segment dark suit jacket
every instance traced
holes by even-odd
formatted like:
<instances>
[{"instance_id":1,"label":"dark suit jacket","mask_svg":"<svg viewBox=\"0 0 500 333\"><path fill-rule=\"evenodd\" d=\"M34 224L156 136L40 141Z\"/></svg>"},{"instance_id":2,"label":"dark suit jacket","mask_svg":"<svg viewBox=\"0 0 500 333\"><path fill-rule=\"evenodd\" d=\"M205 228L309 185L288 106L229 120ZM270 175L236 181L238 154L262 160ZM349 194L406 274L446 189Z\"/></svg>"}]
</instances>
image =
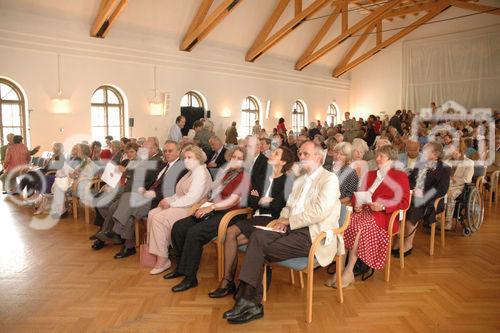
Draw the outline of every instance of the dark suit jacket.
<instances>
[{"instance_id":1,"label":"dark suit jacket","mask_svg":"<svg viewBox=\"0 0 500 333\"><path fill-rule=\"evenodd\" d=\"M438 161L435 169L427 172L424 184L424 195L430 191L435 193L422 205L416 205L416 201L413 198L411 207L408 213L408 219L414 223L423 219L425 224L431 224L435 222L434 200L439 197L443 196L447 193L450 181L451 173L451 168L446 165L441 161ZM416 166L410 173L409 177L410 183L410 188L414 189L416 185L416 180L418 176L419 167L423 167L423 162L419 162ZM438 207L438 212L442 212L444 208L444 204L442 201Z\"/></svg>"},{"instance_id":2,"label":"dark suit jacket","mask_svg":"<svg viewBox=\"0 0 500 333\"><path fill-rule=\"evenodd\" d=\"M267 169L268 163L267 165L268 158L260 152L251 169L251 188L257 190L261 195L263 189L264 183L266 179L266 175Z\"/></svg>"},{"instance_id":3,"label":"dark suit jacket","mask_svg":"<svg viewBox=\"0 0 500 333\"><path fill-rule=\"evenodd\" d=\"M153 184L156 179L156 175L162 170L165 165L160 154L156 154L147 160L139 162L139 163L134 169L127 173L126 184L125 182L124 192L136 192L139 187L149 188ZM134 181L137 177L142 178Z\"/></svg>"},{"instance_id":4,"label":"dark suit jacket","mask_svg":"<svg viewBox=\"0 0 500 333\"><path fill-rule=\"evenodd\" d=\"M283 173L283 175L273 180L269 197L273 198L269 206L263 206L259 204L259 200L263 197L264 193L259 192L259 197L250 195L248 201L248 206L255 210L259 209L260 214L271 214L274 220L275 219L279 218L281 210L285 207L288 196L290 194L291 190L290 191L291 186L287 189L285 188L287 184L287 175ZM262 186L266 191L269 185L269 181L268 177L261 177L265 179L265 185Z\"/></svg>"},{"instance_id":5,"label":"dark suit jacket","mask_svg":"<svg viewBox=\"0 0 500 333\"><path fill-rule=\"evenodd\" d=\"M150 187L149 190L154 190L156 194L155 198L152 200L151 207L157 207L160 201L165 197L174 196L176 187L178 181L189 171L185 168L183 160L178 159L174 164L169 167L162 177L161 184L154 188ZM155 180L152 184L153 186L156 181L157 176L158 178L158 173L166 166L165 162L162 167L155 176Z\"/></svg>"},{"instance_id":6,"label":"dark suit jacket","mask_svg":"<svg viewBox=\"0 0 500 333\"><path fill-rule=\"evenodd\" d=\"M225 164L226 160L225 159L226 148L224 147L223 147L220 154L217 157L215 161L216 166L217 164L216 168L220 168L221 166ZM215 151L211 151L213 152L207 158L207 163L209 163L216 152Z\"/></svg>"}]
</instances>

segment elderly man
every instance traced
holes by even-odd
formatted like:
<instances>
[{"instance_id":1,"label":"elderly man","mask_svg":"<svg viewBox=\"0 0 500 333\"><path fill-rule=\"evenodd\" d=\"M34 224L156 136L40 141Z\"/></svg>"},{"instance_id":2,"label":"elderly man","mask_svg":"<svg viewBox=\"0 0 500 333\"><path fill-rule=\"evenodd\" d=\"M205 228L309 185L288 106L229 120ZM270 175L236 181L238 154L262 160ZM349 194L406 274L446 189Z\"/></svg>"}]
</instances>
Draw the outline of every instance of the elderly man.
<instances>
[{"instance_id":1,"label":"elderly man","mask_svg":"<svg viewBox=\"0 0 500 333\"><path fill-rule=\"evenodd\" d=\"M420 142L413 140L406 140L405 144L406 152L400 153L398 156L398 160L401 164L400 167L404 170L410 171L414 168L416 163L420 160Z\"/></svg>"},{"instance_id":2,"label":"elderly man","mask_svg":"<svg viewBox=\"0 0 500 333\"><path fill-rule=\"evenodd\" d=\"M209 142L210 138L212 135L211 133L205 125L203 121L199 120L198 120L193 123L193 128L195 132L194 140L203 150L207 155L208 156L211 151L210 143Z\"/></svg>"},{"instance_id":3,"label":"elderly man","mask_svg":"<svg viewBox=\"0 0 500 333\"><path fill-rule=\"evenodd\" d=\"M226 148L224 148L222 140L217 136L213 136L209 139L209 143L211 147L212 151L213 152L206 157L208 157L207 162L207 166L208 168L217 169L221 167L226 162L225 157Z\"/></svg>"},{"instance_id":4,"label":"elderly man","mask_svg":"<svg viewBox=\"0 0 500 333\"><path fill-rule=\"evenodd\" d=\"M167 140L164 145L163 153L165 162L155 169L152 184L145 182L145 187L139 187L136 192L127 192L122 195L112 216L114 223L113 231L126 241L121 250L113 258L120 259L135 253L133 222L133 217L142 218L146 217L150 209L157 206L162 199L175 194L175 188L177 183L187 171L183 162L179 159L180 155L179 145L175 141Z\"/></svg>"},{"instance_id":5,"label":"elderly man","mask_svg":"<svg viewBox=\"0 0 500 333\"><path fill-rule=\"evenodd\" d=\"M183 136L183 135L181 131L184 127L186 122L186 118L183 116L179 116L176 118L176 122L172 126L169 133L169 139L176 142L180 142L182 140Z\"/></svg>"},{"instance_id":6,"label":"elderly man","mask_svg":"<svg viewBox=\"0 0 500 333\"><path fill-rule=\"evenodd\" d=\"M240 275L240 285L235 304L233 308L225 312L223 317L228 319L229 323L244 323L264 316L263 307L261 303L263 267L266 262L277 262L292 258L307 256L313 241L321 232L337 227L340 213L339 188L339 182L336 175L321 168L324 156L322 147L312 142L306 142L300 148L299 153L300 163L306 174L296 180L286 206L281 212L280 217L274 227L274 231L256 230L251 236L243 266ZM335 238L328 244L321 244L315 256L321 267L330 264L337 253L343 253L343 244Z\"/></svg>"},{"instance_id":7,"label":"elderly man","mask_svg":"<svg viewBox=\"0 0 500 333\"><path fill-rule=\"evenodd\" d=\"M126 193L137 192L142 188L150 188L157 178L161 171L165 166L161 159L161 155L157 153L158 148L153 140L146 140L144 147L147 151L148 159L140 162L132 169L128 169L125 185L121 188L102 195L96 200L95 219L93 224L102 225L102 229L91 238L96 240L92 246L93 250L98 250L105 246L108 239L117 244L123 242L119 234L112 232L114 222L113 215L117 209L121 199Z\"/></svg>"}]
</instances>

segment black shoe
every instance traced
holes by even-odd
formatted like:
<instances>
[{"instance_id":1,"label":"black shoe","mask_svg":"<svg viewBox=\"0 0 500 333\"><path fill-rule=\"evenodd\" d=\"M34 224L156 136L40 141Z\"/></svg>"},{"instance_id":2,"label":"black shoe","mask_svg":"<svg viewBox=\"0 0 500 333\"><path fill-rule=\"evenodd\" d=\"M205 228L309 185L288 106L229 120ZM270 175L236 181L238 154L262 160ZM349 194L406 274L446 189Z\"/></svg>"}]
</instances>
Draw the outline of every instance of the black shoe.
<instances>
[{"instance_id":1,"label":"black shoe","mask_svg":"<svg viewBox=\"0 0 500 333\"><path fill-rule=\"evenodd\" d=\"M98 239L96 239L92 245L91 248L97 251L98 250L99 250L106 246L106 243Z\"/></svg>"},{"instance_id":2,"label":"black shoe","mask_svg":"<svg viewBox=\"0 0 500 333\"><path fill-rule=\"evenodd\" d=\"M89 235L89 240L97 240L98 239L96 235L98 235L96 234L98 233L94 234L90 236Z\"/></svg>"},{"instance_id":3,"label":"black shoe","mask_svg":"<svg viewBox=\"0 0 500 333\"><path fill-rule=\"evenodd\" d=\"M399 249L392 249L391 252L392 256L398 256L399 254Z\"/></svg>"},{"instance_id":4,"label":"black shoe","mask_svg":"<svg viewBox=\"0 0 500 333\"><path fill-rule=\"evenodd\" d=\"M182 281L182 282L174 286L171 290L174 292L181 292L198 286L198 282L196 278L185 277Z\"/></svg>"},{"instance_id":5,"label":"black shoe","mask_svg":"<svg viewBox=\"0 0 500 333\"><path fill-rule=\"evenodd\" d=\"M106 232L105 235L108 238L116 245L120 245L124 243L124 241L120 236L120 235L112 231L108 232Z\"/></svg>"},{"instance_id":6,"label":"black shoe","mask_svg":"<svg viewBox=\"0 0 500 333\"><path fill-rule=\"evenodd\" d=\"M231 294L234 294L236 291L236 286L234 282L232 281L230 281L225 288L218 288L215 290L207 294L211 298L221 298Z\"/></svg>"},{"instance_id":7,"label":"black shoe","mask_svg":"<svg viewBox=\"0 0 500 333\"><path fill-rule=\"evenodd\" d=\"M183 276L182 274L176 272L178 271L174 270L164 275L163 278L167 280L170 279L172 279L177 278Z\"/></svg>"},{"instance_id":8,"label":"black shoe","mask_svg":"<svg viewBox=\"0 0 500 333\"><path fill-rule=\"evenodd\" d=\"M271 284L272 276L272 267L270 266L266 266L266 293L269 289Z\"/></svg>"},{"instance_id":9,"label":"black shoe","mask_svg":"<svg viewBox=\"0 0 500 333\"><path fill-rule=\"evenodd\" d=\"M242 297L241 297L236 300L236 301L232 309L229 310L223 313L223 319L230 319L238 316L245 312L247 310L255 306L256 304L257 303L253 302L247 300Z\"/></svg>"},{"instance_id":10,"label":"black shoe","mask_svg":"<svg viewBox=\"0 0 500 333\"><path fill-rule=\"evenodd\" d=\"M233 324L241 324L249 322L253 320L262 318L264 316L264 312L262 304L255 304L250 308L249 308L245 311L239 315L231 318L228 318L228 323Z\"/></svg>"},{"instance_id":11,"label":"black shoe","mask_svg":"<svg viewBox=\"0 0 500 333\"><path fill-rule=\"evenodd\" d=\"M410 248L410 249L404 252L404 257L406 257L410 255L411 255L412 251L412 248ZM393 253L394 257L399 258L400 258L400 254L398 249L396 253Z\"/></svg>"},{"instance_id":12,"label":"black shoe","mask_svg":"<svg viewBox=\"0 0 500 333\"><path fill-rule=\"evenodd\" d=\"M130 248L122 247L122 248L118 253L114 255L114 259L120 259L125 258L129 256L134 255L136 254L136 250L135 247Z\"/></svg>"}]
</instances>

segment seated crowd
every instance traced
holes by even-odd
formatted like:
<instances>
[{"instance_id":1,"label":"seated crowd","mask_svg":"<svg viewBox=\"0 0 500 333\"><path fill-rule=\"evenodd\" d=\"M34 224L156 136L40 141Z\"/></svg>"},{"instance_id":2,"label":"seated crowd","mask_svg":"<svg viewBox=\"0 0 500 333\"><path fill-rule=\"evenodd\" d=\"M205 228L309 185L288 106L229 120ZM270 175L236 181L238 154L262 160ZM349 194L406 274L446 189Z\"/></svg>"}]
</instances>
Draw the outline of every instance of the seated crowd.
<instances>
[{"instance_id":1,"label":"seated crowd","mask_svg":"<svg viewBox=\"0 0 500 333\"><path fill-rule=\"evenodd\" d=\"M165 279L183 278L171 291L181 292L198 286L197 275L205 245L217 237L221 221L228 212L245 207L251 208L251 214L238 215L229 222L224 241L223 279L208 296L214 299L234 294L235 305L223 315L231 323L243 323L263 316L262 285L265 264L308 255L312 242L321 232L339 227L341 206L352 206L354 211L344 234L320 245L316 255L317 264L324 267L330 265L336 255L342 255L342 286L337 286L335 276L324 283L334 288L345 288L355 280L357 260L376 270L385 267L391 232L388 228L392 212L408 209L405 229L404 256L411 254L415 232L419 223L429 226L444 208L444 201L435 212L434 200L448 193L446 205L446 229L453 228L455 200L475 175L474 160L487 160L488 134L480 122L466 121L417 121L418 131L413 135L409 131L415 116L410 112L398 110L394 116L383 120L372 115L367 120L351 118L348 112L344 122L336 126L313 122L299 133L288 132L283 118L270 136L256 122L252 135L237 141L236 122L226 131L226 142L214 134L212 122L202 119L196 121L187 137L181 134L186 119L180 115L161 149L156 137L114 140L107 136L104 148L100 142L76 144L67 157L62 144L54 142L52 154L40 168L23 172L18 166L26 165L32 153L22 143L22 137L16 135L5 153L3 181L6 191L26 190L35 204L35 214L45 214L51 196L50 214L56 218L63 218L69 210L68 197L77 196L85 205L95 208L94 224L100 228L92 237L92 249L99 250L106 246L119 245L120 249L113 257L119 259L136 254L134 220L146 220L146 249L153 260L151 276L166 272ZM109 162L121 176L115 184L103 179ZM499 135L496 133L494 162L487 168L486 175L498 170ZM245 258L237 280L238 250L246 245ZM11 182L15 176L22 176L17 188ZM392 254L399 257L399 245L396 241ZM266 226L272 221L272 230L256 228ZM392 234L398 230L400 223L394 223Z\"/></svg>"}]
</instances>

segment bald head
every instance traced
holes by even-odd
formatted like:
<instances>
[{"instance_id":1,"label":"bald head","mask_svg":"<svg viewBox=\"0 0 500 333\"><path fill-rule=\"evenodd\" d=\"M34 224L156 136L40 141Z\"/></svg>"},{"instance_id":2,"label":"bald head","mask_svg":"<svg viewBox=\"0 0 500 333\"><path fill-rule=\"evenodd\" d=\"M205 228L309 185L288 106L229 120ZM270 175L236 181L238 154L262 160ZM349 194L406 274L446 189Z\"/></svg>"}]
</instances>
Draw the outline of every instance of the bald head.
<instances>
[{"instance_id":1,"label":"bald head","mask_svg":"<svg viewBox=\"0 0 500 333\"><path fill-rule=\"evenodd\" d=\"M411 140L407 140L406 143L406 149L408 157L413 159L418 157L419 152L420 148L420 145L418 141Z\"/></svg>"}]
</instances>

